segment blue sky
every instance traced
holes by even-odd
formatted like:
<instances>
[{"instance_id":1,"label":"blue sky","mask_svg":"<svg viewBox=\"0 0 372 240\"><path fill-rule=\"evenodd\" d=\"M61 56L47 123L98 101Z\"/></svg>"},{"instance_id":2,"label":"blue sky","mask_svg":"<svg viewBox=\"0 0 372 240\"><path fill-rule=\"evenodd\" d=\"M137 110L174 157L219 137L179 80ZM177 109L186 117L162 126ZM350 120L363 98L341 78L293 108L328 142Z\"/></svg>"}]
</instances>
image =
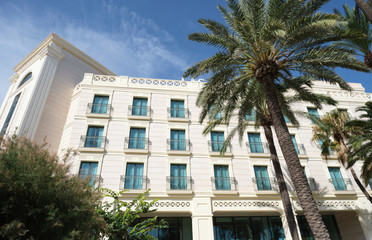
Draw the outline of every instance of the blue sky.
<instances>
[{"instance_id":1,"label":"blue sky","mask_svg":"<svg viewBox=\"0 0 372 240\"><path fill-rule=\"evenodd\" d=\"M208 18L223 21L217 9L218 4L225 5L225 0L190 0L186 1L170 0L80 0L16 0L8 1L2 0L0 4L0 27L2 35L0 39L0 70L1 76L0 101L2 101L9 85L9 79L13 74L12 68L53 31L92 57L117 74L129 76L170 79L181 79L183 71L192 64L209 56L214 52L214 48L209 48L188 40L187 36L191 33L203 30L195 20L202 18ZM351 71L339 71L346 81L362 83L367 92L372 92L372 83L371 74L359 73ZM322 10L332 12L335 7L340 9L344 3L354 6L354 0L331 0Z\"/></svg>"}]
</instances>

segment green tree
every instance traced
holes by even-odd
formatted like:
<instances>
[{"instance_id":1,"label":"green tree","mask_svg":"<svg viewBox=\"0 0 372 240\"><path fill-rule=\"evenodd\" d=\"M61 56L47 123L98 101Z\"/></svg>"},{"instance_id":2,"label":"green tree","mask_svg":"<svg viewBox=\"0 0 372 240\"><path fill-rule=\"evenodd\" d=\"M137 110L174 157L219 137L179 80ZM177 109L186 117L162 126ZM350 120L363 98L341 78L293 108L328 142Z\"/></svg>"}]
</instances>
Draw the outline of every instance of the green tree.
<instances>
[{"instance_id":1,"label":"green tree","mask_svg":"<svg viewBox=\"0 0 372 240\"><path fill-rule=\"evenodd\" d=\"M358 129L358 134L355 134L350 137L349 142L350 149L349 150L349 158L348 167L352 167L359 159L363 161L362 171L361 176L366 186L372 177L372 103L371 101L364 104L366 105L358 108L357 109L358 112L365 112L360 115L360 119L349 121L346 126Z\"/></svg>"},{"instance_id":2,"label":"green tree","mask_svg":"<svg viewBox=\"0 0 372 240\"><path fill-rule=\"evenodd\" d=\"M109 198L108 202L104 202L97 208L97 212L105 221L105 227L100 230L100 234L105 240L107 236L109 240L151 240L156 239L149 233L156 228L166 228L168 226L165 220L158 221L156 216L151 218L144 218L145 214L155 212L157 209L151 209L157 200L154 200L150 202L146 201L145 195L148 194L149 190L139 195L134 199L128 202L120 199L121 194L127 190L121 191L118 193L108 189L101 189L104 196Z\"/></svg>"},{"instance_id":3,"label":"green tree","mask_svg":"<svg viewBox=\"0 0 372 240\"><path fill-rule=\"evenodd\" d=\"M94 234L91 230L100 226L101 222L95 211L99 199L87 182L70 175L68 165L60 163L58 157L49 153L45 145L37 145L26 139L13 136L9 138L0 137L0 239L89 239ZM67 160L67 156L62 160Z\"/></svg>"},{"instance_id":4,"label":"green tree","mask_svg":"<svg viewBox=\"0 0 372 240\"><path fill-rule=\"evenodd\" d=\"M354 57L354 51L347 47L331 44L332 42L344 39L347 35L340 26L337 15L316 12L326 1L265 0L227 0L228 9L218 6L228 26L209 19L200 19L199 23L206 27L208 32L190 34L188 39L219 48L216 54L192 66L184 73L184 77L196 77L208 73L211 84L226 86L244 81L250 82L254 79L262 86L267 106L293 183L306 218L312 231L317 239L329 239L329 234L323 222L303 171L286 125L277 95L277 87L279 83L289 86L299 86L294 90L301 91L312 87L312 80L323 80L330 83L339 85L342 89L351 90L350 86L334 71L334 67L340 67L363 71L367 71L366 67Z\"/></svg>"},{"instance_id":5,"label":"green tree","mask_svg":"<svg viewBox=\"0 0 372 240\"><path fill-rule=\"evenodd\" d=\"M331 151L336 151L338 160L344 167L348 166L349 157L348 155L349 149L347 145L348 140L355 130L351 127L344 126L350 119L348 113L344 111L340 111L336 109L326 114L322 119L312 116L311 118L315 124L313 127L313 136L312 140L320 143L321 151L323 156L327 156L331 154ZM372 204L372 198L367 191L360 181L353 167L349 166L349 168L352 174L353 178L363 193Z\"/></svg>"}]
</instances>

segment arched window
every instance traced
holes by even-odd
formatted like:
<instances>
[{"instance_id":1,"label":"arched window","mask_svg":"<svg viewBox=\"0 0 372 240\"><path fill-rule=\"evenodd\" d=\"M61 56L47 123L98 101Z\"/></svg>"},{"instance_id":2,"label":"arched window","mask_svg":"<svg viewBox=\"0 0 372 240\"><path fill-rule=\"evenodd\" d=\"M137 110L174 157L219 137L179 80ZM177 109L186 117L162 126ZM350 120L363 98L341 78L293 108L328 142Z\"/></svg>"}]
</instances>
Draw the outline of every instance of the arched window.
<instances>
[{"instance_id":1,"label":"arched window","mask_svg":"<svg viewBox=\"0 0 372 240\"><path fill-rule=\"evenodd\" d=\"M29 80L30 80L30 79L32 76L32 72L31 72L27 74L23 79L19 85L18 88L22 86L24 84Z\"/></svg>"}]
</instances>

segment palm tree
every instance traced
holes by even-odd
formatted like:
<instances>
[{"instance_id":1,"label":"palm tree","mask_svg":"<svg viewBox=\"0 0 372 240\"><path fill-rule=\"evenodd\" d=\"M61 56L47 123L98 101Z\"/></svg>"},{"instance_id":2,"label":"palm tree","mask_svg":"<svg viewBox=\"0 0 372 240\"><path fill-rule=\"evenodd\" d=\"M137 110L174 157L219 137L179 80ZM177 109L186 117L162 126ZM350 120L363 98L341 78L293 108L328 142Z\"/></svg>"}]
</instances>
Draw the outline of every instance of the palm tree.
<instances>
[{"instance_id":1,"label":"palm tree","mask_svg":"<svg viewBox=\"0 0 372 240\"><path fill-rule=\"evenodd\" d=\"M312 140L319 142L322 151L322 155L326 156L330 155L332 150L337 151L337 157L341 164L345 167L347 167L349 158L348 154L349 150L347 143L348 138L350 137L354 130L354 129L344 125L350 120L348 113L344 111L340 111L337 109L327 113L322 119L312 116L311 118L315 124L313 127L313 136ZM355 181L361 190L368 200L372 203L372 198L367 191L360 181L354 169L350 165L349 168Z\"/></svg>"},{"instance_id":2,"label":"palm tree","mask_svg":"<svg viewBox=\"0 0 372 240\"><path fill-rule=\"evenodd\" d=\"M360 117L361 119L351 121L345 124L348 127L358 128L358 133L350 137L349 142L349 146L350 146L348 167L352 167L358 160L363 160L362 172L361 176L363 181L366 186L372 177L372 101L365 103L365 106L357 108L357 111L361 112L361 111L365 112Z\"/></svg>"},{"instance_id":3,"label":"palm tree","mask_svg":"<svg viewBox=\"0 0 372 240\"><path fill-rule=\"evenodd\" d=\"M357 7L361 9L363 13L366 17L371 24L372 22L372 9L371 5L372 5L370 0L367 1L369 2L365 2L364 0L355 0L355 4L356 2Z\"/></svg>"},{"instance_id":4,"label":"palm tree","mask_svg":"<svg viewBox=\"0 0 372 240\"><path fill-rule=\"evenodd\" d=\"M364 57L364 63L370 68L372 68L372 51L371 53L372 33L371 24L365 15L361 13L360 8L356 7L352 9L347 5L343 5L345 17L339 11L335 10L335 13L339 15L347 22L346 27L346 31L353 31L360 34L354 34L357 35L361 35L353 38L347 39L342 43L354 48L359 52L361 52Z\"/></svg>"},{"instance_id":5,"label":"palm tree","mask_svg":"<svg viewBox=\"0 0 372 240\"><path fill-rule=\"evenodd\" d=\"M366 67L354 57L354 53L349 47L332 45L327 43L344 39L347 35L342 29L336 15L315 12L326 2L322 0L305 1L284 0L227 0L228 9L218 6L228 26L224 25L212 20L204 19L198 21L207 28L208 32L190 34L188 39L219 48L217 53L210 57L192 66L185 72L184 77L195 77L205 74L210 74L208 78L212 85L220 85L225 86L238 84L243 81L250 82L254 79L262 86L266 102L275 131L304 214L316 239L329 239L329 234L323 222L303 171L282 113L277 93L278 83L292 87L295 92L302 91L307 91L311 88L313 80L322 80L339 85L342 89L351 90L350 86L334 71L334 67L340 67L363 71L367 71Z\"/></svg>"}]
</instances>

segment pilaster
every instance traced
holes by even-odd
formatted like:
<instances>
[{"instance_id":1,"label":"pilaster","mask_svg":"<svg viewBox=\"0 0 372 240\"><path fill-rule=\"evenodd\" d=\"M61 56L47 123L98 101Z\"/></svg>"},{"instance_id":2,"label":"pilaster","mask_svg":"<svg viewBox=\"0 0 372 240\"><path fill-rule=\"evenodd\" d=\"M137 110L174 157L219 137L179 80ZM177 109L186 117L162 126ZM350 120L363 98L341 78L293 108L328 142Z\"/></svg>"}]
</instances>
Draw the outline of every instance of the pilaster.
<instances>
[{"instance_id":1,"label":"pilaster","mask_svg":"<svg viewBox=\"0 0 372 240\"><path fill-rule=\"evenodd\" d=\"M194 207L192 219L192 225L193 239L208 240L212 240L214 239L213 230L213 217L212 210L211 201L209 197L205 197L207 198L194 198L193 201L193 207Z\"/></svg>"}]
</instances>

